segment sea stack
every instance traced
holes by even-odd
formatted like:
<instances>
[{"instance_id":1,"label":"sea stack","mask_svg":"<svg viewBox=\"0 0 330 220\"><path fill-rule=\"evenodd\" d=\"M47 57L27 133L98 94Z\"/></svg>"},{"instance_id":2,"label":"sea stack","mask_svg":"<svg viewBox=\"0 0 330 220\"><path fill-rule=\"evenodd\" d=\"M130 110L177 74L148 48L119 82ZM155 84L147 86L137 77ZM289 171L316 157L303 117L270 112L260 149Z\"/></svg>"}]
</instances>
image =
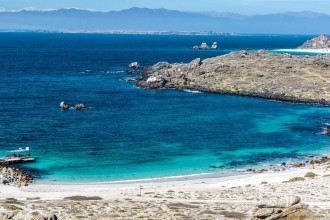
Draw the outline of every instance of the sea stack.
<instances>
[{"instance_id":1,"label":"sea stack","mask_svg":"<svg viewBox=\"0 0 330 220\"><path fill-rule=\"evenodd\" d=\"M319 36L305 42L302 46L298 47L298 49L329 49L330 51L330 38L323 34Z\"/></svg>"},{"instance_id":2,"label":"sea stack","mask_svg":"<svg viewBox=\"0 0 330 220\"><path fill-rule=\"evenodd\" d=\"M68 106L63 100L60 104L60 108L63 110L66 110L70 108L69 104Z\"/></svg>"}]
</instances>

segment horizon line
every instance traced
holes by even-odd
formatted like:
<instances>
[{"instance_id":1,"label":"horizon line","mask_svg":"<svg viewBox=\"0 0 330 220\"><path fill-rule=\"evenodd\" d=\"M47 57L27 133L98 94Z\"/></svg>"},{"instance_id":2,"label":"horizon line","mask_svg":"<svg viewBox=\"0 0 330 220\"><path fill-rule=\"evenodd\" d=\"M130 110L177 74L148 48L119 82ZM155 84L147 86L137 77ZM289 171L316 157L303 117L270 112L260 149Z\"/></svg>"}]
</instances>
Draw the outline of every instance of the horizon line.
<instances>
[{"instance_id":1,"label":"horizon line","mask_svg":"<svg viewBox=\"0 0 330 220\"><path fill-rule=\"evenodd\" d=\"M227 13L239 15L244 16L254 16L267 15L278 14L299 13L312 13L322 15L330 15L326 13L307 10L299 11L289 11L275 12L263 14L242 14L237 12L225 11L209 11L211 10L203 11L183 11L175 9L168 9L163 7L157 8L135 7L131 7L123 9L117 10L103 11L90 8L69 7L65 8L66 7L56 9L50 8L48 8L26 7L19 9L9 9L2 7L0 7L0 13L7 12L11 13L28 11L29 12L47 12L63 10L75 10L82 11L95 12L102 13L119 12L132 9L137 9L158 10L162 10L175 11L187 13L191 13L207 15L202 13L214 13L223 14Z\"/></svg>"}]
</instances>

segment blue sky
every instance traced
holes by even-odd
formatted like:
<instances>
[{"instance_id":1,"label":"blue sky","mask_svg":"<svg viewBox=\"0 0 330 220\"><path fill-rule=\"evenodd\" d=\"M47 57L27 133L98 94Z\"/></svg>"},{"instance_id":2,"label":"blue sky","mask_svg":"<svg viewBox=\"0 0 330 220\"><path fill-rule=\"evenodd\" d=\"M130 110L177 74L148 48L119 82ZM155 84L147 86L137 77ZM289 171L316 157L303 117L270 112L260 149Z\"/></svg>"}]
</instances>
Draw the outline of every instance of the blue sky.
<instances>
[{"instance_id":1,"label":"blue sky","mask_svg":"<svg viewBox=\"0 0 330 220\"><path fill-rule=\"evenodd\" d=\"M51 9L66 8L74 8L93 9L103 11L119 10L134 7L161 8L173 9L185 11L207 11L234 12L244 14L263 14L279 12L294 11L309 11L320 12L330 14L330 0L0 0L0 8L3 8L11 10L15 10L25 8Z\"/></svg>"}]
</instances>

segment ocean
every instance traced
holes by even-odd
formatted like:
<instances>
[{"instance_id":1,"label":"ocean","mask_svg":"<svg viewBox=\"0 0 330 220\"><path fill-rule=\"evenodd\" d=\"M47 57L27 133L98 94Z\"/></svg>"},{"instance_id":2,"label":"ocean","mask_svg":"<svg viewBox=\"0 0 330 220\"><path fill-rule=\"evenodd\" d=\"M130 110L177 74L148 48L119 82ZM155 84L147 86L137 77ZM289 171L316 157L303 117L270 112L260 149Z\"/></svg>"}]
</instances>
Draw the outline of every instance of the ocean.
<instances>
[{"instance_id":1,"label":"ocean","mask_svg":"<svg viewBox=\"0 0 330 220\"><path fill-rule=\"evenodd\" d=\"M258 35L242 36L190 36L79 34L45 33L0 33L0 155L5 155L6 151L29 146L33 157L37 157L37 162L18 166L30 171L39 181L78 182L94 182L128 180L213 173L221 175L241 170L289 161L302 160L308 154L326 155L330 149L330 138L325 133L325 129L330 120L330 111L328 107L314 105L286 103L239 96L210 94L191 91L171 90L148 90L136 88L133 82L124 82L124 78L131 76L124 73L129 63L137 61L144 66L153 64L160 61L177 62L188 62L198 57L203 59L228 53L245 48L256 49L271 49L294 48L315 36ZM58 106L62 100L72 106L78 103L84 103L92 108L79 111L71 109L63 112ZM219 50L192 50L192 46L207 42L210 46L214 41L218 42Z\"/></svg>"}]
</instances>

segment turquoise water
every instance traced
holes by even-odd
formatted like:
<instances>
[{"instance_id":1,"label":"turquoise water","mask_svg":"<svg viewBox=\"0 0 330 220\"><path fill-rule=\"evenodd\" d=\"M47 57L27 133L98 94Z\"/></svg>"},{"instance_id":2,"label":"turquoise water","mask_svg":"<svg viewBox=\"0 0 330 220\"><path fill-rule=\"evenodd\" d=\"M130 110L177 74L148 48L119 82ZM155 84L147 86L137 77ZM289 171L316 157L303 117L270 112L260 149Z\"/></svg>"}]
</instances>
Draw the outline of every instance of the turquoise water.
<instances>
[{"instance_id":1,"label":"turquoise water","mask_svg":"<svg viewBox=\"0 0 330 220\"><path fill-rule=\"evenodd\" d=\"M319 154L328 153L330 148L329 137L324 134L325 125L330 122L329 107L277 102L245 97L201 93L173 90L162 90L152 91L135 88L133 83L126 83L122 79L129 76L123 72L129 62L136 61L146 65L165 60L171 62L186 62L198 57L205 58L223 54L242 48L261 49L294 48L312 36L154 36L108 35L52 34L22 33L0 33L0 153L20 147L30 146L32 154L38 159L37 163L22 165L42 181L105 181L139 179L205 173L217 173L290 160L299 160L307 154ZM225 49L213 51L192 51L190 47L204 41L210 42L217 41ZM93 108L83 111L70 110L62 112L58 106L63 99L69 104L84 103Z\"/></svg>"}]
</instances>

